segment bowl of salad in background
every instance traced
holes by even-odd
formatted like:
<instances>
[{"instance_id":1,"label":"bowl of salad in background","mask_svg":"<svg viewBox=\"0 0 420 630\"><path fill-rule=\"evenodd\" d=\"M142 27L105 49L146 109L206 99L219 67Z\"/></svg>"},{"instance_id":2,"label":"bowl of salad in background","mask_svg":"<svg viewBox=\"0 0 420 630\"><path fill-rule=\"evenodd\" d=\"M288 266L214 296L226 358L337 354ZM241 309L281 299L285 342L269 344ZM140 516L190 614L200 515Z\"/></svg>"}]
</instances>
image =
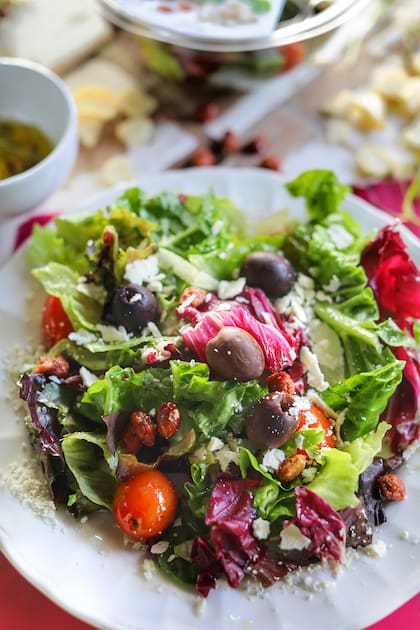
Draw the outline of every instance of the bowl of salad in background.
<instances>
[{"instance_id":1,"label":"bowl of salad in background","mask_svg":"<svg viewBox=\"0 0 420 630\"><path fill-rule=\"evenodd\" d=\"M34 208L57 189L67 178L74 164L78 148L76 108L70 92L59 77L39 64L15 58L1 57L0 65L0 214L17 214Z\"/></svg>"},{"instance_id":2,"label":"bowl of salad in background","mask_svg":"<svg viewBox=\"0 0 420 630\"><path fill-rule=\"evenodd\" d=\"M0 353L4 379L22 372L21 391L32 420L27 421L56 500L81 518L75 521L65 510L51 513L45 488L36 473L37 460L31 450L21 451L26 429L12 401L6 404L0 434L0 469L5 483L0 489L0 534L3 550L20 571L52 599L76 615L102 628L144 630L158 623L185 630L199 624L201 628L230 628L233 620L302 630L312 623L322 628L362 628L397 607L417 591L419 576L418 550L414 543L420 537L418 455L409 456L419 439L416 418L418 376L411 324L420 314L416 265L420 264L419 241L406 230L388 226L389 217L351 196L344 198L345 190L329 172L308 172L287 187L279 175L247 169L195 169L142 178L138 189L110 191L82 207L89 214L64 216L55 231L38 229L29 248L35 276L50 296L60 299L68 319L54 305L43 311L45 297L31 276L24 249L2 271ZM231 456L235 447L223 424L232 421L230 430L244 438L241 414L254 396L259 399L264 382L210 375L201 354L176 357L171 368L165 363L174 349L159 331L163 320L150 308L147 335L123 335L119 313L121 296L109 280L129 272L132 282L147 284L149 292L160 294L163 316L178 308L176 331L184 335L209 334L219 318L230 317L229 309L236 298L233 316L256 327L274 335L264 347L266 361L294 360L283 340L280 344L287 355L278 354L280 339L271 307L258 289L244 291L234 271L249 247L277 247L283 230L289 245L283 244L302 274L294 293L296 315L313 306L340 338L338 346L323 334L316 354L331 386L321 380L314 359L305 362L314 392L338 412L335 424L345 442L326 445L325 461L311 464L313 477L299 478L301 514L291 515L289 503L293 486L271 488L273 461L264 460L251 432L242 444L241 471L248 490L264 486L257 505L250 507L250 495L232 501L237 512L217 515L229 534L230 587L217 575L217 588L209 591L205 606L193 591L197 575L188 572L189 546L179 538L193 526L200 537L209 535L204 508L213 489L230 494L232 469L218 479L198 474ZM116 464L152 466L156 464L175 479L180 470L163 459L188 454L195 472L187 487L195 517L189 522L177 522L147 544L152 555L125 542L108 509L115 485ZM241 572L242 553L266 544L262 525L250 528L256 508L266 510L275 545L279 526L305 527L305 537L289 537L290 566L299 559L298 546L313 541L312 552L326 558L343 558L343 519L357 517L348 540L362 551L356 555L347 547L345 565L318 563L319 572L293 571L265 590L260 587L273 579L272 564L255 565L246 590L234 580ZM154 404L166 400L175 384L183 397L185 418L194 419L198 443L191 444L191 432L176 434L177 452L170 453L163 434L151 449L144 444L139 458L122 458L116 422L127 423L135 392ZM372 479L363 479L371 519L383 520L382 498L369 490L385 461L390 466L401 464L380 448L390 417L378 418L401 382L403 362L411 367L404 374L404 395L395 397L390 413L396 418L387 444L402 457L403 466L394 469L407 488L406 500L387 502L387 523L370 531L355 499L359 472L376 457ZM209 312L200 300L180 303L163 290L182 291L186 282L212 294ZM146 236L148 220L163 213L163 221L155 221L163 272L157 274ZM313 455L320 437L318 426L293 445ZM50 351L48 360L38 360L47 347L22 355L20 350L40 341L41 326ZM243 211L251 227L250 241L234 238L235 229L243 229L244 219L232 203ZM221 567L204 553L201 557L210 579ZM66 463L64 470L54 424L59 416ZM249 299L261 319L259 324L249 317ZM317 293L307 280L310 275L322 284ZM306 345L300 323L296 329L298 343ZM379 317L367 277L382 309ZM306 196L310 224L302 200L288 194ZM397 302L398 278L404 276L404 285ZM95 267L85 277L87 258ZM64 373L47 374L53 364ZM140 252L132 247L137 230ZM325 500L312 502L311 490ZM171 573L179 581L168 581L163 574ZM97 208L108 208L107 220ZM179 281L167 283L173 272ZM180 578L193 588L180 587ZM357 263L363 250L363 269ZM135 517L127 525L138 528ZM64 352L70 366L60 361ZM109 291L113 299L103 301Z\"/></svg>"}]
</instances>

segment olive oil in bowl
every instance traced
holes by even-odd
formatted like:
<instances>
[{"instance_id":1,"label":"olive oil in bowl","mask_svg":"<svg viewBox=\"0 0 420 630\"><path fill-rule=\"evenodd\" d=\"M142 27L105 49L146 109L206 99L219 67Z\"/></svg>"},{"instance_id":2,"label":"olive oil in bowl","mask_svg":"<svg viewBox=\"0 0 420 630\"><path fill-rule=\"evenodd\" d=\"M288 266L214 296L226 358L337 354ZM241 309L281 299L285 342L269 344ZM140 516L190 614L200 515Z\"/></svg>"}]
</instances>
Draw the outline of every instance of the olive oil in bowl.
<instances>
[{"instance_id":1,"label":"olive oil in bowl","mask_svg":"<svg viewBox=\"0 0 420 630\"><path fill-rule=\"evenodd\" d=\"M53 144L43 132L34 126L28 125L19 121L9 120L0 120L0 180L16 175L25 171L36 165L48 155L53 150Z\"/></svg>"}]
</instances>

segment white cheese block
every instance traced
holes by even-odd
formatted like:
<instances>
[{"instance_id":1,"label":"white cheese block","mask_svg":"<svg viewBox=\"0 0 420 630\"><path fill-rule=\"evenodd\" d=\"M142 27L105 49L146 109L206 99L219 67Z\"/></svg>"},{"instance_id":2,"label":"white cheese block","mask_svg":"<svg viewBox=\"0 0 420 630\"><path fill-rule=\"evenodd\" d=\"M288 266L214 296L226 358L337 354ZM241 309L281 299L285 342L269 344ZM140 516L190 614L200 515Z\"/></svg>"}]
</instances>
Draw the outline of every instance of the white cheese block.
<instances>
[{"instance_id":1,"label":"white cheese block","mask_svg":"<svg viewBox=\"0 0 420 630\"><path fill-rule=\"evenodd\" d=\"M112 30L100 14L98 3L94 0L31 0L14 8L7 17L0 20L0 55L10 55L24 58L41 63L57 72L61 72L68 68L73 66L92 53L111 38Z\"/></svg>"}]
</instances>

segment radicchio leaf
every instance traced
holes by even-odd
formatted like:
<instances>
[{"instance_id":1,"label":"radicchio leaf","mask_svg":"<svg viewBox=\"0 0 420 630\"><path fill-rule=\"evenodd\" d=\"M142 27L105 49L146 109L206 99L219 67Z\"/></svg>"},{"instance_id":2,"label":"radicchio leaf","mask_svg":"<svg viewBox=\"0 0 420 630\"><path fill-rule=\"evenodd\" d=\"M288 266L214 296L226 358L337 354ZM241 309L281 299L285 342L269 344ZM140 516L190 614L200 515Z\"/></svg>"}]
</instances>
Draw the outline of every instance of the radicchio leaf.
<instances>
[{"instance_id":1,"label":"radicchio leaf","mask_svg":"<svg viewBox=\"0 0 420 630\"><path fill-rule=\"evenodd\" d=\"M233 587L238 587L245 575L245 568L248 563L255 563L261 556L263 551L260 545L251 532L251 525L256 516L256 512L252 505L253 496L249 489L259 484L259 481L221 479L214 486L205 520L206 525L213 526L210 536L215 548L215 557L223 568L229 583Z\"/></svg>"},{"instance_id":2,"label":"radicchio leaf","mask_svg":"<svg viewBox=\"0 0 420 630\"><path fill-rule=\"evenodd\" d=\"M402 462L402 457L398 455L388 459L375 458L371 465L360 475L359 482L359 489L358 494L363 502L366 514L370 527L378 526L386 522L386 516L383 507L383 502L380 496L377 485L377 481L379 477L394 470L400 466Z\"/></svg>"},{"instance_id":3,"label":"radicchio leaf","mask_svg":"<svg viewBox=\"0 0 420 630\"><path fill-rule=\"evenodd\" d=\"M200 322L194 327L188 328L181 333L185 344L191 350L199 357L201 361L206 361L206 347L209 340L215 337L223 326L231 326L241 328L253 336L262 348L265 358L265 367L271 371L276 371L292 365L296 355L287 338L279 328L269 324L259 322L250 312L246 305L238 304L231 310L210 311L204 314Z\"/></svg>"},{"instance_id":4,"label":"radicchio leaf","mask_svg":"<svg viewBox=\"0 0 420 630\"><path fill-rule=\"evenodd\" d=\"M198 574L196 586L198 592L206 598L210 590L216 586L216 580L223 575L223 568L217 559L214 551L210 546L205 539L200 536L196 536L194 539L191 554L191 560L198 568L199 573Z\"/></svg>"},{"instance_id":5,"label":"radicchio leaf","mask_svg":"<svg viewBox=\"0 0 420 630\"><path fill-rule=\"evenodd\" d=\"M402 329L412 335L412 325L411 318L420 318L420 272L408 255L406 246L395 228L389 225L379 232L378 236L365 248L361 261L380 309L381 320L391 316ZM392 441L392 447L396 452L407 447L411 443L420 438L420 425L416 419L420 389L420 365L415 350L400 347L391 349L397 358L406 361L402 381L391 398L382 419L391 424L390 436Z\"/></svg>"},{"instance_id":6,"label":"radicchio leaf","mask_svg":"<svg viewBox=\"0 0 420 630\"><path fill-rule=\"evenodd\" d=\"M305 486L295 486L296 508L296 514L293 521L299 528L302 534L311 540L307 548L310 553L320 559L331 559L339 562L343 562L345 558L346 527L340 515L325 500Z\"/></svg>"}]
</instances>

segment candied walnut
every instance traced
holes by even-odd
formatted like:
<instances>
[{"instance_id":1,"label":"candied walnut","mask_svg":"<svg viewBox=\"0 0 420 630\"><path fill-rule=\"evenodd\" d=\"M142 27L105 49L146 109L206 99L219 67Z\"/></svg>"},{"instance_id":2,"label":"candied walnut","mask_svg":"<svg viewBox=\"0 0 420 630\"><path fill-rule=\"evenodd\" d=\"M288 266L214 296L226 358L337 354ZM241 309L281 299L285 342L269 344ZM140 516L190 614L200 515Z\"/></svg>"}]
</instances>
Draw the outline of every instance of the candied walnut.
<instances>
[{"instance_id":1,"label":"candied walnut","mask_svg":"<svg viewBox=\"0 0 420 630\"><path fill-rule=\"evenodd\" d=\"M157 414L157 428L159 433L162 437L167 439L175 435L178 430L181 420L181 416L180 411L176 403L170 402L164 402L159 407Z\"/></svg>"},{"instance_id":2,"label":"candied walnut","mask_svg":"<svg viewBox=\"0 0 420 630\"><path fill-rule=\"evenodd\" d=\"M153 422L150 415L143 411L135 411L131 414L129 422L123 432L121 441L124 452L135 454L143 445L150 447L155 444L157 427Z\"/></svg>"},{"instance_id":3,"label":"candied walnut","mask_svg":"<svg viewBox=\"0 0 420 630\"><path fill-rule=\"evenodd\" d=\"M271 374L267 377L267 385L270 392L279 391L283 391L290 395L295 395L295 387L294 383L292 379L288 373L284 371L279 371Z\"/></svg>"},{"instance_id":4,"label":"candied walnut","mask_svg":"<svg viewBox=\"0 0 420 630\"><path fill-rule=\"evenodd\" d=\"M180 298L180 305L190 306L196 308L205 302L207 296L207 292L200 288L191 286L186 288L183 292Z\"/></svg>"},{"instance_id":5,"label":"candied walnut","mask_svg":"<svg viewBox=\"0 0 420 630\"><path fill-rule=\"evenodd\" d=\"M284 483L288 483L294 480L304 469L307 461L306 457L302 454L297 453L285 458L280 464L276 472L276 476Z\"/></svg>"},{"instance_id":6,"label":"candied walnut","mask_svg":"<svg viewBox=\"0 0 420 630\"><path fill-rule=\"evenodd\" d=\"M204 147L196 150L191 159L192 166L202 167L206 166L210 166L214 165L216 161L216 157L210 149Z\"/></svg>"},{"instance_id":7,"label":"candied walnut","mask_svg":"<svg viewBox=\"0 0 420 630\"><path fill-rule=\"evenodd\" d=\"M392 473L386 474L378 478L377 483L379 490L381 498L390 501L400 501L405 499L406 494L406 490L405 485L402 479L396 475Z\"/></svg>"},{"instance_id":8,"label":"candied walnut","mask_svg":"<svg viewBox=\"0 0 420 630\"><path fill-rule=\"evenodd\" d=\"M45 356L40 358L37 364L33 370L33 373L37 374L52 375L56 376L60 378L66 378L69 374L69 363L66 358L62 356L52 357Z\"/></svg>"}]
</instances>

